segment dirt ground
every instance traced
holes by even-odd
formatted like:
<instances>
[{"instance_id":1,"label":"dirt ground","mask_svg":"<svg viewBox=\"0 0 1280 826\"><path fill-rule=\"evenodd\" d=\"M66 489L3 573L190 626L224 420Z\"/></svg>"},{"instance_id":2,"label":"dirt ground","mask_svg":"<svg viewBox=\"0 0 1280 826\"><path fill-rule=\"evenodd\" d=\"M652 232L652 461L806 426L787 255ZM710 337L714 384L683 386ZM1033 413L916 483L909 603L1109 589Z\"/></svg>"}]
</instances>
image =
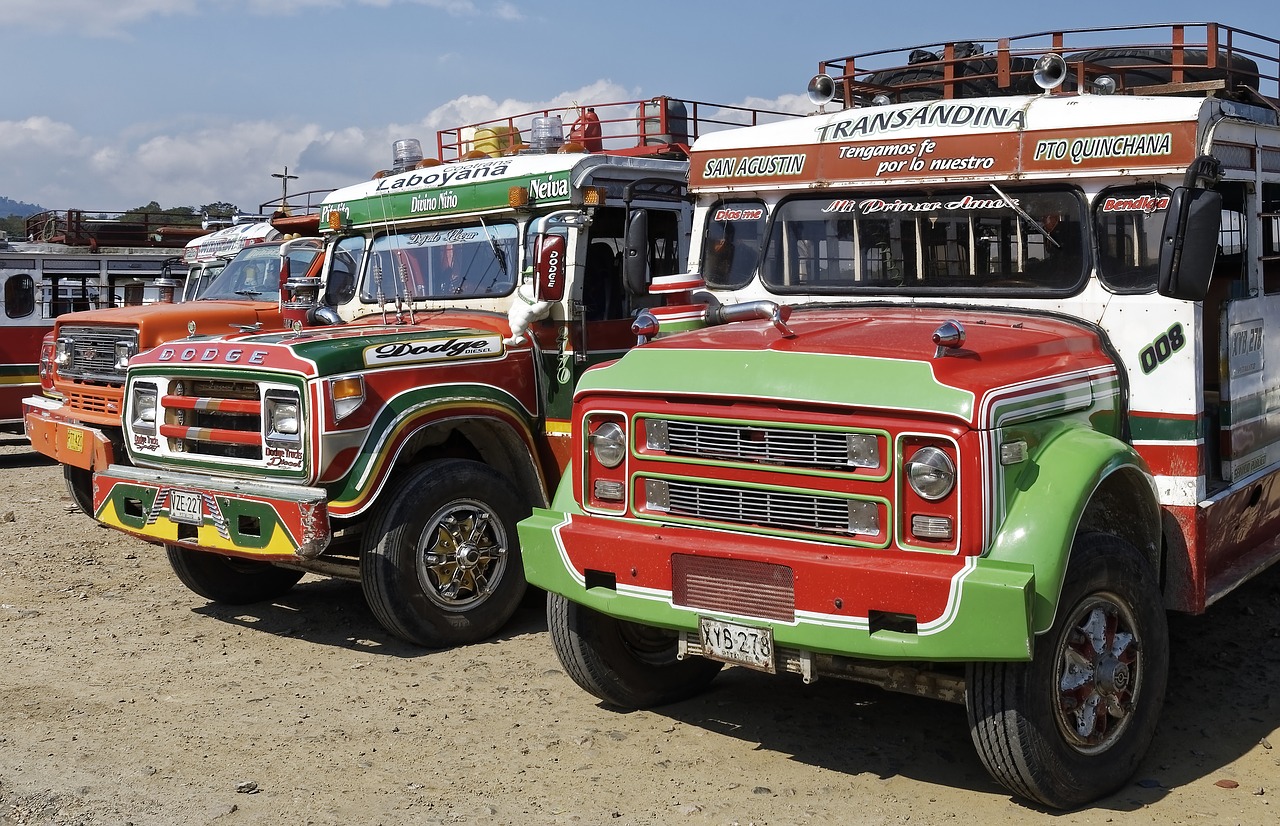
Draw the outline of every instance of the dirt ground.
<instances>
[{"instance_id":1,"label":"dirt ground","mask_svg":"<svg viewBox=\"0 0 1280 826\"><path fill-rule=\"evenodd\" d=\"M798 680L727 668L704 696L655 711L620 713L601 706L564 675L547 639L541 594L533 594L500 639L456 650L424 651L395 641L378 626L354 584L310 576L276 604L234 608L210 605L177 582L159 549L97 525L70 505L58 469L31 451L23 438L0 436L0 824L158 825L185 824L953 824L1261 824L1280 819L1280 745L1280 568L1272 569L1198 617L1173 617L1171 692L1154 747L1131 784L1093 807L1065 814L1045 813L1015 801L989 779L972 750L962 707L828 679L807 687Z\"/></svg>"}]
</instances>

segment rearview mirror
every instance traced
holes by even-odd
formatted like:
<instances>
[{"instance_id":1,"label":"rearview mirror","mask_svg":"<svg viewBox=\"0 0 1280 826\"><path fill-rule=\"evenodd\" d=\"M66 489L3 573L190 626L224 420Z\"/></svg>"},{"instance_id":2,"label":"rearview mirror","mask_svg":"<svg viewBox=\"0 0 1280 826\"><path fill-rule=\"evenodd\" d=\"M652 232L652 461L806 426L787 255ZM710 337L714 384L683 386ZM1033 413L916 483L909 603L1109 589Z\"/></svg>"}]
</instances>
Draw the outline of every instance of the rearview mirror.
<instances>
[{"instance_id":1,"label":"rearview mirror","mask_svg":"<svg viewBox=\"0 0 1280 826\"><path fill-rule=\"evenodd\" d=\"M564 236L555 234L538 234L535 239L534 258L535 284L535 298L540 301L558 302L564 298L565 260L566 241Z\"/></svg>"},{"instance_id":2,"label":"rearview mirror","mask_svg":"<svg viewBox=\"0 0 1280 826\"><path fill-rule=\"evenodd\" d=\"M627 225L623 264L623 273L624 283L629 294L639 296L647 294L649 285L648 234L648 213L644 210L638 210L631 215Z\"/></svg>"},{"instance_id":3,"label":"rearview mirror","mask_svg":"<svg viewBox=\"0 0 1280 826\"><path fill-rule=\"evenodd\" d=\"M1181 300L1200 301L1205 298L1218 250L1218 239L1222 210L1222 195L1214 190L1181 187L1174 190L1161 239L1158 290L1160 295Z\"/></svg>"}]
</instances>

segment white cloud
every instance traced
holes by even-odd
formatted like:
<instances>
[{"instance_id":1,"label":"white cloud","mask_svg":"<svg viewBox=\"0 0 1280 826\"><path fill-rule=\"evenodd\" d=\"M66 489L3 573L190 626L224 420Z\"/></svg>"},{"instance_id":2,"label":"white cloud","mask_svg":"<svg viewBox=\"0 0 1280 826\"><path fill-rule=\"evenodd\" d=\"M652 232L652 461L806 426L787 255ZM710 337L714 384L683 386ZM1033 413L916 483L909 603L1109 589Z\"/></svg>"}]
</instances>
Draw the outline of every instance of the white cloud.
<instances>
[{"instance_id":1,"label":"white cloud","mask_svg":"<svg viewBox=\"0 0 1280 826\"><path fill-rule=\"evenodd\" d=\"M604 79L543 101L468 95L454 98L415 121L370 128L325 129L315 124L260 120L211 124L176 130L173 125L136 125L118 136L94 136L81 133L72 126L43 117L0 122L0 158L23 158L23 163L0 168L6 190L0 194L53 209L123 210L155 201L166 207L199 205L226 200L249 212L280 195L280 181L271 176L287 167L300 178L289 183L291 192L340 187L362 181L392 164L392 142L406 138L419 138L428 157L437 155L436 135L439 130L537 111L564 114L567 126L576 104L643 99L643 94ZM737 106L792 112L812 111L812 106L802 95L786 95L773 100L751 98ZM716 115L726 121L737 120L732 111Z\"/></svg>"}]
</instances>

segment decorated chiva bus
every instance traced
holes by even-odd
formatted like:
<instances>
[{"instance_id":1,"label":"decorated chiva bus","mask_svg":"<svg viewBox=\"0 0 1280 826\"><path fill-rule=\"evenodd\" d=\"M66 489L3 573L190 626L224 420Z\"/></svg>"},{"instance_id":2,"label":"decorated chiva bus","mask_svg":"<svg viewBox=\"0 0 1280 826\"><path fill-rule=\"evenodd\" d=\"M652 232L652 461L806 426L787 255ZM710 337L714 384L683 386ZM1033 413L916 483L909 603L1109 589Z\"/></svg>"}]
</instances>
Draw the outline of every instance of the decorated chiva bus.
<instances>
[{"instance_id":1,"label":"decorated chiva bus","mask_svg":"<svg viewBox=\"0 0 1280 826\"><path fill-rule=\"evenodd\" d=\"M26 218L23 238L0 237L0 359L0 430L22 433L24 397L40 392L39 365L42 339L51 331L60 315L82 310L143 304L160 301L171 273L170 266L187 243L204 232L198 222L175 227L173 216L161 213L71 210L43 211Z\"/></svg>"},{"instance_id":2,"label":"decorated chiva bus","mask_svg":"<svg viewBox=\"0 0 1280 826\"><path fill-rule=\"evenodd\" d=\"M282 216L283 232L267 219L243 220L188 242L181 263L187 267L185 283L169 280L160 301L140 306L111 307L64 314L56 319L53 331L44 338L39 368L40 394L23 399L23 423L33 449L61 463L68 494L85 514L92 513L92 471L126 459L120 413L128 359L161 343L194 334L223 335L238 328L277 329L281 328L280 287L282 272L304 273L320 266L319 216L314 214Z\"/></svg>"},{"instance_id":3,"label":"decorated chiva bus","mask_svg":"<svg viewBox=\"0 0 1280 826\"><path fill-rule=\"evenodd\" d=\"M650 341L579 379L572 414L572 465L553 502L519 526L528 581L547 590L550 637L568 673L587 691L617 706L645 707L701 691L726 663L812 679L841 677L964 704L975 748L991 774L1015 794L1051 807L1074 807L1118 789L1138 766L1158 724L1170 663L1166 611L1199 613L1280 556L1280 338L1268 331L1280 320L1280 131L1275 107L1278 41L1216 24L1184 25L1049 34L861 55L824 63L810 90L823 110L805 119L709 135L693 145L690 186L697 199L689 278L706 284L685 307L656 308L637 319L635 332Z\"/></svg>"},{"instance_id":4,"label":"decorated chiva bus","mask_svg":"<svg viewBox=\"0 0 1280 826\"><path fill-rule=\"evenodd\" d=\"M439 132L436 158L425 159L418 140L396 141L394 166L365 183L334 191L322 204L325 272L286 282L286 329L207 340L196 337L168 343L130 361L124 397L124 440L130 462L98 469L93 476L96 519L165 546L176 575L197 594L226 604L258 601L284 593L308 572L358 579L374 615L389 631L413 643L435 647L474 641L493 634L513 613L526 589L515 526L534 504L546 505L568 458L569 397L578 375L592 362L614 358L637 340L630 330L633 313L659 302L649 285L683 270L693 213L687 196L688 143L701 132L781 115L667 98L581 107L569 125L558 112L531 113ZM627 282L620 275L624 256L644 278Z\"/></svg>"}]
</instances>

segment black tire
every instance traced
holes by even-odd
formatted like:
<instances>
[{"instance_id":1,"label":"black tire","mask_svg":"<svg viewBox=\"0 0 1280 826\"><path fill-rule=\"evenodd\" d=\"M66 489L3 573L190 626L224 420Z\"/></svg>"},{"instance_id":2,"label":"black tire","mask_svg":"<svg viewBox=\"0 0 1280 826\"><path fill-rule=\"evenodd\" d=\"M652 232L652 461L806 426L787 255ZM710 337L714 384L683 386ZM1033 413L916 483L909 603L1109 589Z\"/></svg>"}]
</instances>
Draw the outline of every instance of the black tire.
<instances>
[{"instance_id":1,"label":"black tire","mask_svg":"<svg viewBox=\"0 0 1280 826\"><path fill-rule=\"evenodd\" d=\"M68 465L62 465L65 488L74 503L87 516L94 516L92 485L92 471Z\"/></svg>"},{"instance_id":2,"label":"black tire","mask_svg":"<svg viewBox=\"0 0 1280 826\"><path fill-rule=\"evenodd\" d=\"M303 576L302 571L283 568L267 563L194 550L174 545L165 545L170 566L183 584L197 594L218 603L238 605L267 601L288 592Z\"/></svg>"},{"instance_id":3,"label":"black tire","mask_svg":"<svg viewBox=\"0 0 1280 826\"><path fill-rule=\"evenodd\" d=\"M416 466L390 484L369 522L361 552L360 573L364 597L378 620L388 631L409 642L434 649L480 641L495 634L516 612L526 587L515 524L532 510L506 478L489 466L474 461L450 459Z\"/></svg>"},{"instance_id":4,"label":"black tire","mask_svg":"<svg viewBox=\"0 0 1280 826\"><path fill-rule=\"evenodd\" d=\"M677 642L674 632L630 623L602 614L557 594L549 593L547 601L548 628L557 656L568 674L580 687L609 704L624 708L647 708L677 701L696 695L706 688L722 668L722 663L698 657L690 657L682 661L676 658Z\"/></svg>"},{"instance_id":5,"label":"black tire","mask_svg":"<svg viewBox=\"0 0 1280 826\"><path fill-rule=\"evenodd\" d=\"M958 66L955 93L955 98L967 98L1036 93L1040 91L1031 78L1034 61L1026 58L1012 58L1013 76L1009 88L1000 87L996 75L998 64L994 57L982 57L968 60ZM922 64L900 69L877 72L868 79L871 83L892 87L911 86L900 93L894 102L932 101L942 99L944 70L940 64ZM976 75L988 75L984 77L961 78Z\"/></svg>"},{"instance_id":6,"label":"black tire","mask_svg":"<svg viewBox=\"0 0 1280 826\"><path fill-rule=\"evenodd\" d=\"M1065 57L1069 65L1082 61L1112 70L1120 77L1126 90L1172 82L1172 69L1168 68L1174 59L1172 49L1151 49L1101 49L1071 54ZM1245 84L1258 89L1259 71L1256 62L1244 56L1233 54L1229 66L1226 51L1220 51L1215 68L1207 68L1208 51L1203 49L1184 49L1182 57L1184 72L1183 82L1198 82L1231 79L1233 85ZM1074 88L1075 74L1069 67L1067 88Z\"/></svg>"},{"instance_id":7,"label":"black tire","mask_svg":"<svg viewBox=\"0 0 1280 826\"><path fill-rule=\"evenodd\" d=\"M967 670L966 703L971 735L982 761L993 777L1013 793L1060 810L1084 805L1120 788L1137 768L1153 737L1165 695L1169 654L1167 621L1152 568L1129 543L1112 535L1093 533L1077 537L1052 628L1036 639L1031 662L970 664ZM1108 653L1097 653L1093 646L1099 640Z\"/></svg>"}]
</instances>

